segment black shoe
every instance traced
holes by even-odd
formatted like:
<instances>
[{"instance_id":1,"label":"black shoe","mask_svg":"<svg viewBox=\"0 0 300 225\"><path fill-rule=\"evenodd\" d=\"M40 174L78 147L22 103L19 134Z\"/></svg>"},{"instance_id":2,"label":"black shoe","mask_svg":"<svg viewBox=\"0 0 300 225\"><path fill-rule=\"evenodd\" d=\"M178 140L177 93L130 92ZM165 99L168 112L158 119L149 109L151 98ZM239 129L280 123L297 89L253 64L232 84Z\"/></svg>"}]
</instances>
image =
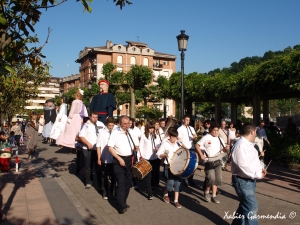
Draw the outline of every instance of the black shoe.
<instances>
[{"instance_id":1,"label":"black shoe","mask_svg":"<svg viewBox=\"0 0 300 225\"><path fill-rule=\"evenodd\" d=\"M120 214L124 214L127 210L126 208L122 208L118 210L119 215Z\"/></svg>"},{"instance_id":2,"label":"black shoe","mask_svg":"<svg viewBox=\"0 0 300 225\"><path fill-rule=\"evenodd\" d=\"M126 204L126 209L130 208L130 206Z\"/></svg>"}]
</instances>

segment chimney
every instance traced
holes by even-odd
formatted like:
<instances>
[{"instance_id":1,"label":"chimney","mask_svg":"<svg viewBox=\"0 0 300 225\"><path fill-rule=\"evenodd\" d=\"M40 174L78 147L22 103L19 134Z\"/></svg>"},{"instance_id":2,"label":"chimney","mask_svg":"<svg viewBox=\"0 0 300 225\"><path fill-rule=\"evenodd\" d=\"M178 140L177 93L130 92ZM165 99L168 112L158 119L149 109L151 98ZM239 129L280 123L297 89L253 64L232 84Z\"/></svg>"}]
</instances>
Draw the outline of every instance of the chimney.
<instances>
[{"instance_id":1,"label":"chimney","mask_svg":"<svg viewBox=\"0 0 300 225\"><path fill-rule=\"evenodd\" d=\"M108 40L106 42L106 48L111 48L113 44L112 45L112 41Z\"/></svg>"}]
</instances>

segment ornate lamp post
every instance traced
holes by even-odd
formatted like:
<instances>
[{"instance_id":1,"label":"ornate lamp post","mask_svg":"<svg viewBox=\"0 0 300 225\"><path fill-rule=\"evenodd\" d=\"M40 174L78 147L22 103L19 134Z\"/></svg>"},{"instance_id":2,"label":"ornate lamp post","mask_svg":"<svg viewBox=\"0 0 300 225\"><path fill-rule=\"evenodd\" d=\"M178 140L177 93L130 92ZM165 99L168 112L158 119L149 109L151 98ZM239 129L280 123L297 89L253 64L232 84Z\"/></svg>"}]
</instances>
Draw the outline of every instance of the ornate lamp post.
<instances>
[{"instance_id":1,"label":"ornate lamp post","mask_svg":"<svg viewBox=\"0 0 300 225\"><path fill-rule=\"evenodd\" d=\"M189 36L185 34L185 30L180 30L181 34L176 37L178 42L178 50L181 51L181 118L183 117L185 113L184 112L184 62L185 56L184 51L186 51L188 42Z\"/></svg>"}]
</instances>

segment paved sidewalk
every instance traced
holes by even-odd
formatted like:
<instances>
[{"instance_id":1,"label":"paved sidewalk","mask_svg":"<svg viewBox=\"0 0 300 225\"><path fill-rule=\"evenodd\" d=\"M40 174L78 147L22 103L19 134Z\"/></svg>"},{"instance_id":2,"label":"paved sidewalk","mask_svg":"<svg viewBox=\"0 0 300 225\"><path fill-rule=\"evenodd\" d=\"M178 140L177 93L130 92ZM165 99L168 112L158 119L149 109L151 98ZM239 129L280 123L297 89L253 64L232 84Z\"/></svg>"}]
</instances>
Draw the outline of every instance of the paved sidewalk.
<instances>
[{"instance_id":1,"label":"paved sidewalk","mask_svg":"<svg viewBox=\"0 0 300 225\"><path fill-rule=\"evenodd\" d=\"M159 182L161 186L154 191L155 200L149 201L145 196L143 183L139 181L140 191L131 189L128 200L130 208L123 216L116 212L116 201L111 198L104 201L98 191L97 183L94 179L94 188L85 191L82 179L82 174L75 176L75 154L69 154L69 149L61 149L55 146L39 143L40 149L40 157L29 162L24 151L20 151L19 159L21 168L19 173L15 173L13 167L10 173L0 173L0 207L7 214L8 220L0 224L40 224L44 225L53 224L69 225L74 224L90 225L95 224L180 224L195 223L214 224L230 224L232 220L229 215L233 214L238 205L236 194L231 184L231 172L223 172L223 184L220 188L221 192L219 196L221 204L208 203L203 200L202 183L204 176L204 172L198 169L195 174L196 187L183 187L179 200L183 207L182 209L177 209L171 204L163 203L162 196L164 185L164 181ZM274 215L278 214L285 218L273 220L267 219L261 219L259 224L300 224L300 212L299 208L300 202L300 171L282 168L271 165L266 179L257 182L257 197L259 205L259 215ZM297 214L293 218L289 217L293 211Z\"/></svg>"}]
</instances>

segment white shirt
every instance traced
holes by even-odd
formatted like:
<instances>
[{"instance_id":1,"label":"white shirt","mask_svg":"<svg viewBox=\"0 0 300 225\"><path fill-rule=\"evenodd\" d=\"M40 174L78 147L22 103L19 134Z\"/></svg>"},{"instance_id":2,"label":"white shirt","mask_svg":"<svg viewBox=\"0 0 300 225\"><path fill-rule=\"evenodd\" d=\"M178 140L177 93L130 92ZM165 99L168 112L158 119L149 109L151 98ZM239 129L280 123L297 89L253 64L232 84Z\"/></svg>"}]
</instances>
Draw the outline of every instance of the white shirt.
<instances>
[{"instance_id":1,"label":"white shirt","mask_svg":"<svg viewBox=\"0 0 300 225\"><path fill-rule=\"evenodd\" d=\"M81 131L80 129L79 137L84 137L89 143L93 145L93 149L95 150L96 149L96 145L97 137L100 131L105 127L103 123L99 121L97 121L96 125L90 122L90 120L88 120L82 127ZM83 149L87 149L87 147L85 146L83 146Z\"/></svg>"},{"instance_id":2,"label":"white shirt","mask_svg":"<svg viewBox=\"0 0 300 225\"><path fill-rule=\"evenodd\" d=\"M169 164L171 164L173 156L173 155L180 147L177 140L174 144L172 143L168 140L164 142L163 142L160 147L156 154L158 157L158 158L162 159L160 157L161 154L165 154L166 149L167 150L169 151L168 154L168 161L165 158L164 163L167 164L168 164L169 161Z\"/></svg>"},{"instance_id":3,"label":"white shirt","mask_svg":"<svg viewBox=\"0 0 300 225\"><path fill-rule=\"evenodd\" d=\"M222 139L220 139L218 138L220 137L215 137L210 134L206 134L208 135L203 136L197 143L200 147L201 150L205 151L208 156L209 157L213 157L219 154L220 154L220 152L223 148L222 143L221 145L220 140L223 144L225 147L225 145ZM208 160L206 157L206 161Z\"/></svg>"},{"instance_id":4,"label":"white shirt","mask_svg":"<svg viewBox=\"0 0 300 225\"><path fill-rule=\"evenodd\" d=\"M234 146L234 147L232 151L232 164L231 171L233 175L237 175L246 178L258 179L262 177L262 170L263 168L261 164L258 156L257 151L254 147L254 143L249 142L246 138L242 137L241 137Z\"/></svg>"},{"instance_id":5,"label":"white shirt","mask_svg":"<svg viewBox=\"0 0 300 225\"><path fill-rule=\"evenodd\" d=\"M229 132L228 129L226 129L220 128L219 131L219 137L223 140L225 144L227 144Z\"/></svg>"},{"instance_id":6,"label":"white shirt","mask_svg":"<svg viewBox=\"0 0 300 225\"><path fill-rule=\"evenodd\" d=\"M139 139L141 137L142 133L140 129L137 127L135 125L133 129L132 129L136 134L138 137Z\"/></svg>"},{"instance_id":7,"label":"white shirt","mask_svg":"<svg viewBox=\"0 0 300 225\"><path fill-rule=\"evenodd\" d=\"M57 115L58 119L61 119L64 115L67 116L67 104L66 103L62 103L59 109L59 111Z\"/></svg>"},{"instance_id":8,"label":"white shirt","mask_svg":"<svg viewBox=\"0 0 300 225\"><path fill-rule=\"evenodd\" d=\"M155 130L155 133L159 141L162 142L164 138L164 134L165 135L163 130L161 129L163 128L159 128L157 132L157 130Z\"/></svg>"},{"instance_id":9,"label":"white shirt","mask_svg":"<svg viewBox=\"0 0 300 225\"><path fill-rule=\"evenodd\" d=\"M101 162L106 163L104 164L111 163L112 163L113 157L109 151L108 144L107 146L112 131L110 132L106 127L102 130L101 130L96 141L96 147L100 147L101 157Z\"/></svg>"},{"instance_id":10,"label":"white shirt","mask_svg":"<svg viewBox=\"0 0 300 225\"><path fill-rule=\"evenodd\" d=\"M142 134L140 141L140 146L139 144L140 149L138 152L138 157L139 159L141 155L143 159L152 160L157 159L156 151L153 150L159 145L160 141L157 136L156 136L155 140L154 137L153 139L150 133L148 138L144 135L146 134Z\"/></svg>"},{"instance_id":11,"label":"white shirt","mask_svg":"<svg viewBox=\"0 0 300 225\"><path fill-rule=\"evenodd\" d=\"M197 134L196 133L193 127L189 126L182 125L177 129L178 133L178 137L186 147L186 148L191 149L195 149L195 147L193 141L193 134Z\"/></svg>"},{"instance_id":12,"label":"white shirt","mask_svg":"<svg viewBox=\"0 0 300 225\"><path fill-rule=\"evenodd\" d=\"M127 136L124 130L123 131L120 127L116 129L115 128L111 134L108 144L109 147L113 147L116 153L121 156L127 156L132 155L132 151L134 148L132 141L134 142L135 146L139 146L139 142L137 136L133 131L128 129L129 132L132 138L132 140L130 138L128 134Z\"/></svg>"}]
</instances>

